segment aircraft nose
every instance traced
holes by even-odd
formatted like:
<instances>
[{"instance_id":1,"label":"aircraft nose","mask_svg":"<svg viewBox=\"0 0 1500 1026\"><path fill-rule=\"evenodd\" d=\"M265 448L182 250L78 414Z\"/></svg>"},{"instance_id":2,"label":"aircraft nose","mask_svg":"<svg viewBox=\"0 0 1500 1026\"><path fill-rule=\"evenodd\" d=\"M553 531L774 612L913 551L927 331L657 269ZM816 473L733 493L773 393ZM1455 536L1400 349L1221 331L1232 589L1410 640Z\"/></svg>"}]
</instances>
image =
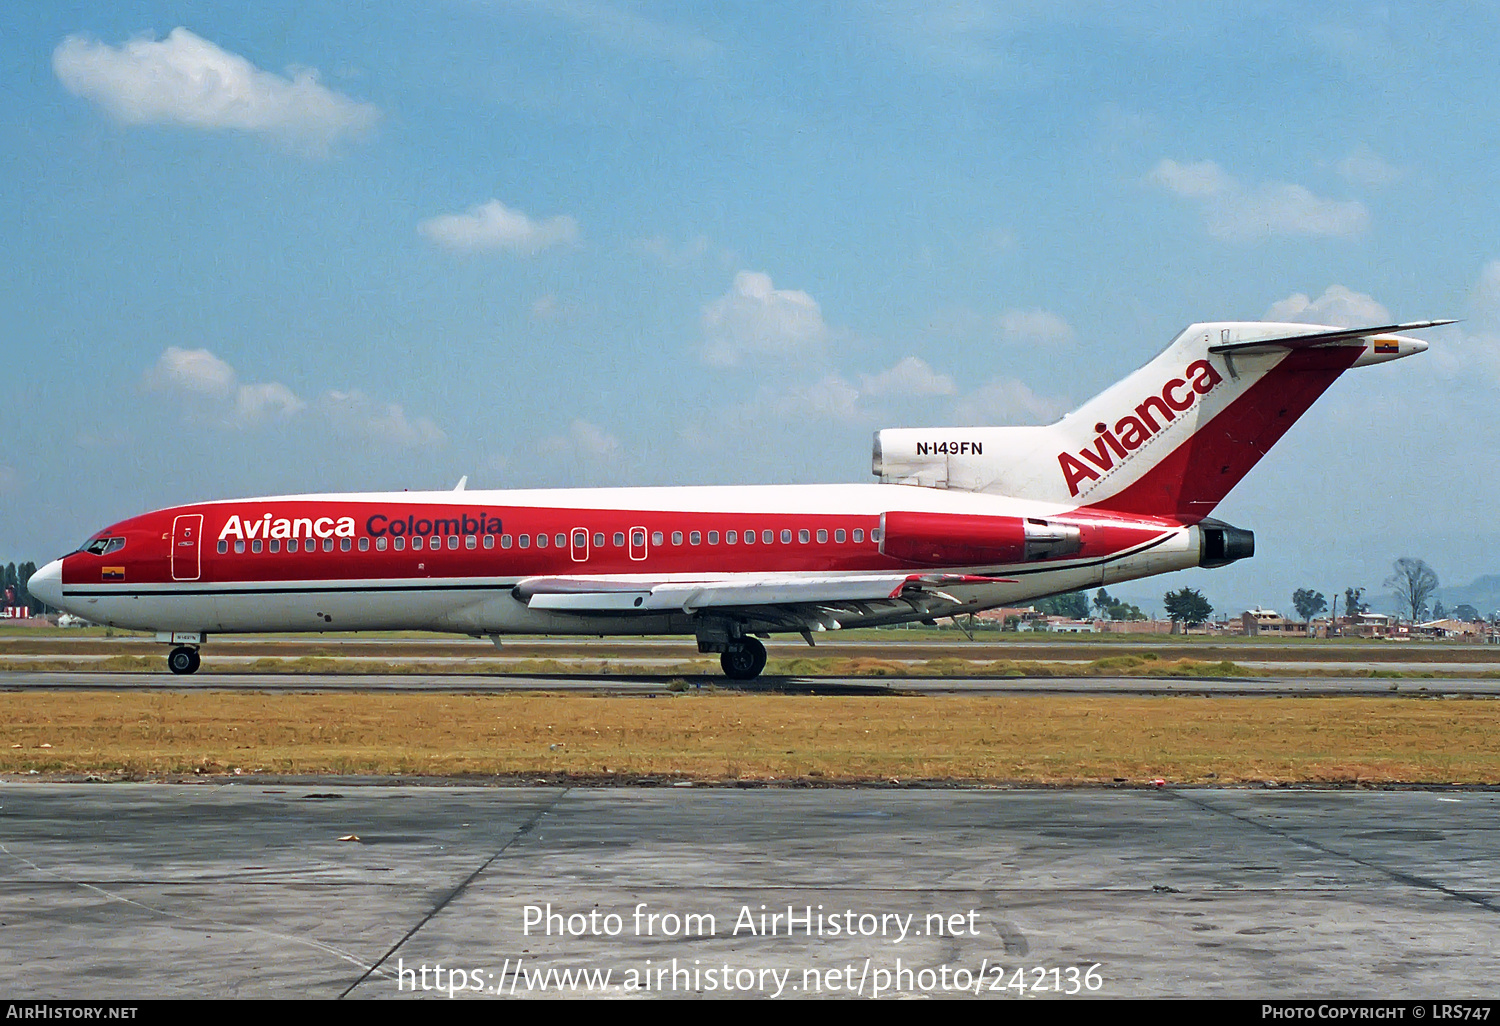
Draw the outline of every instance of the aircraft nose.
<instances>
[{"instance_id":1,"label":"aircraft nose","mask_svg":"<svg viewBox=\"0 0 1500 1026\"><path fill-rule=\"evenodd\" d=\"M62 588L62 559L55 559L33 573L27 583L27 591L47 605L56 608L62 608L63 593Z\"/></svg>"}]
</instances>

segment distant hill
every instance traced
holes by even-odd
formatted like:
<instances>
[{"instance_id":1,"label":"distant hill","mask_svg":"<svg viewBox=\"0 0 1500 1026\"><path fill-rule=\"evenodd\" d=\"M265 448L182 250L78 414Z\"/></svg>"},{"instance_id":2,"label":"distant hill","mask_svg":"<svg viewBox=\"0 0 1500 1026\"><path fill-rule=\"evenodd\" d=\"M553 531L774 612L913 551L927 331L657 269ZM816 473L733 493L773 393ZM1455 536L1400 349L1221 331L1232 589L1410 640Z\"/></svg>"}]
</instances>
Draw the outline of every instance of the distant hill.
<instances>
[{"instance_id":1,"label":"distant hill","mask_svg":"<svg viewBox=\"0 0 1500 1026\"><path fill-rule=\"evenodd\" d=\"M1472 605L1483 615L1488 615L1500 609L1500 574L1480 576L1468 585L1442 587L1438 589L1437 596L1448 610L1465 603Z\"/></svg>"}]
</instances>

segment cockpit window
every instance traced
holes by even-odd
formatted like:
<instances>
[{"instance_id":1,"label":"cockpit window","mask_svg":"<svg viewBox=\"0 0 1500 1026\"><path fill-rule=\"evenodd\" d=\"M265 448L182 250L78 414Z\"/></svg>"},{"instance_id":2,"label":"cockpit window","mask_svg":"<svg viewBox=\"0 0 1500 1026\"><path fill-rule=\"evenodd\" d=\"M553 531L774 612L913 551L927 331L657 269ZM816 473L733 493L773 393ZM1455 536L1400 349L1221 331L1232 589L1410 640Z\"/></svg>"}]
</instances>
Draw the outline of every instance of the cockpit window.
<instances>
[{"instance_id":1,"label":"cockpit window","mask_svg":"<svg viewBox=\"0 0 1500 1026\"><path fill-rule=\"evenodd\" d=\"M126 537L100 537L89 542L80 550L95 555L106 555L122 549L126 543Z\"/></svg>"}]
</instances>

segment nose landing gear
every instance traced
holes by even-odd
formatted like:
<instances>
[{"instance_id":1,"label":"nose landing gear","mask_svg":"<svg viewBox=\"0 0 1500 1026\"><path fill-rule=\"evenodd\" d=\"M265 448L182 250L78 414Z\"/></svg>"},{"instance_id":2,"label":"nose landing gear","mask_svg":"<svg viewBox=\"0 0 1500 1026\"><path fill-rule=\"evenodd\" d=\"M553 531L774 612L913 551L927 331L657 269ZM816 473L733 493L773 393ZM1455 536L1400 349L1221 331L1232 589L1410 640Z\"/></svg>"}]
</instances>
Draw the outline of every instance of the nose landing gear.
<instances>
[{"instance_id":1,"label":"nose landing gear","mask_svg":"<svg viewBox=\"0 0 1500 1026\"><path fill-rule=\"evenodd\" d=\"M197 648L181 645L172 649L167 658L168 666L172 673L180 675L194 673L200 668L200 656Z\"/></svg>"}]
</instances>

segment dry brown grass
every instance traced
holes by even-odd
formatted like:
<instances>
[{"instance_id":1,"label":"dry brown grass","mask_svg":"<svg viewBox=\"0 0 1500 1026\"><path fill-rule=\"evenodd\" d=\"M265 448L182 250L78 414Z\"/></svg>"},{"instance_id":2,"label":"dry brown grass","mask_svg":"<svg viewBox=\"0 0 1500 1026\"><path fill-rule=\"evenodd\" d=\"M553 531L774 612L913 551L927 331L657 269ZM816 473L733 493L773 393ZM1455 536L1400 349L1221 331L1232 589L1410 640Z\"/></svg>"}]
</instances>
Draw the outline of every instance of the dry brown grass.
<instances>
[{"instance_id":1,"label":"dry brown grass","mask_svg":"<svg viewBox=\"0 0 1500 1026\"><path fill-rule=\"evenodd\" d=\"M5 695L0 741L0 771L142 775L230 771L312 774L494 775L632 779L864 781L951 780L1061 784L1164 779L1174 783L1303 782L1500 783L1494 702L1482 700L1331 698L1068 697L839 697L701 692L644 697L493 695L34 692Z\"/></svg>"}]
</instances>

